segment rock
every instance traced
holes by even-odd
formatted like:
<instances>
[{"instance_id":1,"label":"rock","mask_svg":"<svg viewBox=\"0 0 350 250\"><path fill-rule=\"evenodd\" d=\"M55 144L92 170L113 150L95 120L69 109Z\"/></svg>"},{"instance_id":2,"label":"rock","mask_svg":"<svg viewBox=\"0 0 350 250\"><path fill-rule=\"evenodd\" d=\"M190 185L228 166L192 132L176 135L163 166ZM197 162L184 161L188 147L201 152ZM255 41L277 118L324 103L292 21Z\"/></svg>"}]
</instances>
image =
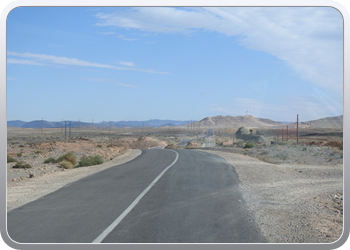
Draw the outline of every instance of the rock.
<instances>
[{"instance_id":1,"label":"rock","mask_svg":"<svg viewBox=\"0 0 350 250\"><path fill-rule=\"evenodd\" d=\"M29 173L29 178L31 178L35 177L34 173Z\"/></svg>"},{"instance_id":2,"label":"rock","mask_svg":"<svg viewBox=\"0 0 350 250\"><path fill-rule=\"evenodd\" d=\"M17 179L15 178L13 179L11 180L13 181L17 181Z\"/></svg>"},{"instance_id":3,"label":"rock","mask_svg":"<svg viewBox=\"0 0 350 250\"><path fill-rule=\"evenodd\" d=\"M25 180L27 178L25 176L21 176L20 178L21 180Z\"/></svg>"},{"instance_id":4,"label":"rock","mask_svg":"<svg viewBox=\"0 0 350 250\"><path fill-rule=\"evenodd\" d=\"M198 143L194 141L190 141L192 142L188 142L187 145L187 146L192 147L198 147Z\"/></svg>"}]
</instances>

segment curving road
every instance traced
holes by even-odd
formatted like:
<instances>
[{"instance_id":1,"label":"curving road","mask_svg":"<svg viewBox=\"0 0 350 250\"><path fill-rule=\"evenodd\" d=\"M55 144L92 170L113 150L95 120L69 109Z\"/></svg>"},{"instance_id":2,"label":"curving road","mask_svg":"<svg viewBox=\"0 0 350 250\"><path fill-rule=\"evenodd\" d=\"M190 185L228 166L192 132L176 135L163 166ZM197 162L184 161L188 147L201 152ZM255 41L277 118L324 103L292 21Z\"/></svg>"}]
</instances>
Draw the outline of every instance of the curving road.
<instances>
[{"instance_id":1,"label":"curving road","mask_svg":"<svg viewBox=\"0 0 350 250\"><path fill-rule=\"evenodd\" d=\"M265 242L254 222L248 214L238 187L239 180L234 168L223 159L218 156L194 150L176 150L150 149L143 150L141 155L128 163L105 170L72 183L40 199L8 212L7 217L8 234L15 241L21 243L89 243L93 242L110 243L196 243Z\"/></svg>"}]
</instances>

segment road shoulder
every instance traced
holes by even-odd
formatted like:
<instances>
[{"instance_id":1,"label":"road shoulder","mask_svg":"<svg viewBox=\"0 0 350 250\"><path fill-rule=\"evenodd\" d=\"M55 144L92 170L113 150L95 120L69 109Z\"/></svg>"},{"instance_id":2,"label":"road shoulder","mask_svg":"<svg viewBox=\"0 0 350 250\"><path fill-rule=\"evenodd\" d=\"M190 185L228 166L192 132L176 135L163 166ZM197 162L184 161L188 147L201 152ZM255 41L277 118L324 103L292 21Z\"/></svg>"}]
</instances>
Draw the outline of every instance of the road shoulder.
<instances>
[{"instance_id":1,"label":"road shoulder","mask_svg":"<svg viewBox=\"0 0 350 250\"><path fill-rule=\"evenodd\" d=\"M207 150L199 150L201 151L218 155L225 159L228 163L234 167L240 179L240 184L239 186L246 204L249 209L255 215L255 219L261 230L263 235L269 242L280 243L328 243L337 241L342 234L343 226L343 215L342 200L340 205L338 204L340 193L342 198L343 188L343 166L340 164L328 166L307 165L295 164L270 164L251 157L239 154Z\"/></svg>"},{"instance_id":2,"label":"road shoulder","mask_svg":"<svg viewBox=\"0 0 350 250\"><path fill-rule=\"evenodd\" d=\"M43 176L38 176L34 178L26 179L20 182L8 182L7 187L7 207L8 211L45 196L46 195L53 192L66 185L80 179L92 174L102 171L111 167L123 164L130 161L134 159L141 154L142 151L138 149L129 149L123 154L115 158L100 165L70 169L66 169L63 171L53 172Z\"/></svg>"}]
</instances>

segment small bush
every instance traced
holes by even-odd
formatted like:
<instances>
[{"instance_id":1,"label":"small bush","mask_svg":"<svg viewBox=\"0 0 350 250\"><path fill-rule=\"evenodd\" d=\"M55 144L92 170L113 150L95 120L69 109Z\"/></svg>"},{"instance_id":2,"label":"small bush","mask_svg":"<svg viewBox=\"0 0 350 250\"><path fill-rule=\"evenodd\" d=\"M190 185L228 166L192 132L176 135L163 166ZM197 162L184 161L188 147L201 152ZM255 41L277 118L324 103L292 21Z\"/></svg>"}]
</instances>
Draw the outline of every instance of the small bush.
<instances>
[{"instance_id":1,"label":"small bush","mask_svg":"<svg viewBox=\"0 0 350 250\"><path fill-rule=\"evenodd\" d=\"M14 164L13 168L31 168L31 165L27 163L23 162L25 161L22 161L18 162L15 166Z\"/></svg>"},{"instance_id":2,"label":"small bush","mask_svg":"<svg viewBox=\"0 0 350 250\"><path fill-rule=\"evenodd\" d=\"M63 155L56 159L55 159L51 157L45 160L44 163L60 163L66 161L71 163L73 167L76 165L77 165L77 161L76 156L72 153L74 152L68 152L67 154ZM64 164L66 164L65 162Z\"/></svg>"},{"instance_id":3,"label":"small bush","mask_svg":"<svg viewBox=\"0 0 350 250\"><path fill-rule=\"evenodd\" d=\"M63 156L63 159L72 163L74 167L76 164L77 166L77 161L76 156L72 153L74 152L69 152Z\"/></svg>"},{"instance_id":4,"label":"small bush","mask_svg":"<svg viewBox=\"0 0 350 250\"><path fill-rule=\"evenodd\" d=\"M17 162L17 160L12 157L8 155L7 156L7 163L13 162Z\"/></svg>"},{"instance_id":5,"label":"small bush","mask_svg":"<svg viewBox=\"0 0 350 250\"><path fill-rule=\"evenodd\" d=\"M64 160L58 164L61 164L59 165L66 169L70 169L74 168L74 166L70 161Z\"/></svg>"},{"instance_id":6,"label":"small bush","mask_svg":"<svg viewBox=\"0 0 350 250\"><path fill-rule=\"evenodd\" d=\"M305 147L303 147L302 151L307 151L307 148Z\"/></svg>"},{"instance_id":7,"label":"small bush","mask_svg":"<svg viewBox=\"0 0 350 250\"><path fill-rule=\"evenodd\" d=\"M89 166L98 165L103 163L103 160L101 156L97 155L94 156L82 157L80 161L78 166L76 167L80 167Z\"/></svg>"},{"instance_id":8,"label":"small bush","mask_svg":"<svg viewBox=\"0 0 350 250\"><path fill-rule=\"evenodd\" d=\"M102 145L98 144L96 147L102 148Z\"/></svg>"},{"instance_id":9,"label":"small bush","mask_svg":"<svg viewBox=\"0 0 350 250\"><path fill-rule=\"evenodd\" d=\"M288 159L289 158L285 155L281 154L277 154L276 156L275 154L275 158L277 158L284 161Z\"/></svg>"},{"instance_id":10,"label":"small bush","mask_svg":"<svg viewBox=\"0 0 350 250\"><path fill-rule=\"evenodd\" d=\"M56 160L54 158L51 157L47 159L42 163L56 163Z\"/></svg>"},{"instance_id":11,"label":"small bush","mask_svg":"<svg viewBox=\"0 0 350 250\"><path fill-rule=\"evenodd\" d=\"M40 154L44 152L42 150L38 150L34 152L36 153L34 154Z\"/></svg>"},{"instance_id":12,"label":"small bush","mask_svg":"<svg viewBox=\"0 0 350 250\"><path fill-rule=\"evenodd\" d=\"M22 148L26 146L22 145L19 145L19 147L23 147Z\"/></svg>"},{"instance_id":13,"label":"small bush","mask_svg":"<svg viewBox=\"0 0 350 250\"><path fill-rule=\"evenodd\" d=\"M22 156L22 153L17 153L17 156L20 157Z\"/></svg>"},{"instance_id":14,"label":"small bush","mask_svg":"<svg viewBox=\"0 0 350 250\"><path fill-rule=\"evenodd\" d=\"M247 142L244 147L245 148L251 148L255 147L255 144L252 142Z\"/></svg>"},{"instance_id":15,"label":"small bush","mask_svg":"<svg viewBox=\"0 0 350 250\"><path fill-rule=\"evenodd\" d=\"M63 155L61 156L55 160L55 163L58 163L64 160L64 156L66 155Z\"/></svg>"}]
</instances>

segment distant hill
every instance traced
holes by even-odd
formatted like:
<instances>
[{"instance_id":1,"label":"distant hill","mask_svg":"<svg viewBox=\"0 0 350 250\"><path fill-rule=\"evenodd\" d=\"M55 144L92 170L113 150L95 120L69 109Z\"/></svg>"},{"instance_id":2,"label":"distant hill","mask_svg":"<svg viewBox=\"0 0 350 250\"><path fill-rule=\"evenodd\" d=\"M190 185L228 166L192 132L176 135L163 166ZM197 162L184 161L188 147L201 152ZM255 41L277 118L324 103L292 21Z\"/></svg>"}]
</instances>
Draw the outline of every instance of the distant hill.
<instances>
[{"instance_id":1,"label":"distant hill","mask_svg":"<svg viewBox=\"0 0 350 250\"><path fill-rule=\"evenodd\" d=\"M246 116L226 116L218 115L220 116L207 117L199 121L192 122L192 126L202 128L207 128L211 127L220 128L239 128L244 126L254 128L280 126L286 124L283 122L277 122L269 119L259 118L250 115ZM174 126L186 126L192 121L186 120L165 120L153 119L146 121L120 121L116 122L112 121L108 122L104 121L98 123L94 123L94 127L108 128L110 124L115 127L151 127ZM300 127L323 128L343 128L343 115L340 116L332 117L328 117L316 120L308 121L300 123ZM60 122L53 122L37 120L29 122L19 120L7 121L7 126L27 128L41 128L41 124L43 128L60 128L65 124ZM79 126L84 127L91 127L91 123L72 121L70 127L75 128ZM66 126L70 126L68 122ZM289 123L292 125L297 123Z\"/></svg>"},{"instance_id":2,"label":"distant hill","mask_svg":"<svg viewBox=\"0 0 350 250\"><path fill-rule=\"evenodd\" d=\"M105 122L105 121L93 124L94 127L105 127L103 128L109 127L109 125L116 127L149 127L174 126L181 126L189 123L191 121L169 120L163 120L153 119L146 121L121 121L115 122L113 121L109 122ZM29 122L20 121L19 119L15 121L8 121L7 124L9 126L25 128L41 128L41 126L44 128L60 128L66 123L62 122L54 122L37 120ZM92 123L81 122L77 121L71 121L71 127L74 128L81 126L82 127L91 127ZM69 124L67 121L67 127Z\"/></svg>"},{"instance_id":3,"label":"distant hill","mask_svg":"<svg viewBox=\"0 0 350 250\"><path fill-rule=\"evenodd\" d=\"M12 121L7 121L7 126L20 127L21 127L25 124L27 123L27 122L19 120L14 120Z\"/></svg>"},{"instance_id":4,"label":"distant hill","mask_svg":"<svg viewBox=\"0 0 350 250\"><path fill-rule=\"evenodd\" d=\"M167 120L151 119L153 120L143 121L127 121L111 122L112 127L113 126L120 127L143 127L141 126L150 127L156 127L169 126L167 125L174 126L181 126L189 123L190 121L169 120ZM108 127L108 121L106 124L107 124Z\"/></svg>"},{"instance_id":5,"label":"distant hill","mask_svg":"<svg viewBox=\"0 0 350 250\"><path fill-rule=\"evenodd\" d=\"M61 123L59 122L52 122L37 120L29 122L21 126L23 128L41 128L41 124L43 128L54 128L61 127Z\"/></svg>"},{"instance_id":6,"label":"distant hill","mask_svg":"<svg viewBox=\"0 0 350 250\"><path fill-rule=\"evenodd\" d=\"M284 124L281 122L277 122L269 119L259 118L250 115L246 116L235 116L237 117L229 116L224 116L218 115L220 116L208 117L207 117L203 119L198 122L193 123L193 125L201 128L202 127L228 128L239 128L244 126L249 127L264 127L279 126Z\"/></svg>"},{"instance_id":7,"label":"distant hill","mask_svg":"<svg viewBox=\"0 0 350 250\"><path fill-rule=\"evenodd\" d=\"M310 124L310 127L313 128L343 128L343 115L339 115L341 116L329 117L328 117L316 120L313 120L305 122L304 123Z\"/></svg>"}]
</instances>

